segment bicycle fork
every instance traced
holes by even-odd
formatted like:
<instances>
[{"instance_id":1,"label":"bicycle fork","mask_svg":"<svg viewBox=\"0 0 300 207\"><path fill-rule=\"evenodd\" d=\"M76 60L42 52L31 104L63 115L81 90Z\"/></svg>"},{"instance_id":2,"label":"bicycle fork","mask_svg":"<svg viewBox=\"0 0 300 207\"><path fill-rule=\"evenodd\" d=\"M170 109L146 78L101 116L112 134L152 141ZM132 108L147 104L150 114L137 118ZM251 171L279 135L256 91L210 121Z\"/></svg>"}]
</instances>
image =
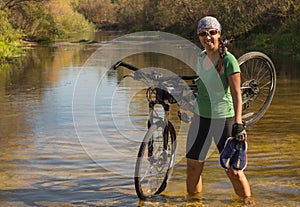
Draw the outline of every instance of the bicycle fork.
<instances>
[{"instance_id":1,"label":"bicycle fork","mask_svg":"<svg viewBox=\"0 0 300 207\"><path fill-rule=\"evenodd\" d=\"M165 153L168 148L168 132L169 134L168 125L169 121L170 105L166 103L159 103L159 104L163 106L164 110L164 117L160 117L155 111L154 106L158 103L154 101L150 101L152 102L149 102L149 113L150 115L148 121L148 129L154 124L156 124L158 128L162 128L163 149L163 151ZM155 138L156 139L160 138L158 137L151 137L153 138L149 140L148 147L148 156L149 158L153 156L153 150Z\"/></svg>"}]
</instances>

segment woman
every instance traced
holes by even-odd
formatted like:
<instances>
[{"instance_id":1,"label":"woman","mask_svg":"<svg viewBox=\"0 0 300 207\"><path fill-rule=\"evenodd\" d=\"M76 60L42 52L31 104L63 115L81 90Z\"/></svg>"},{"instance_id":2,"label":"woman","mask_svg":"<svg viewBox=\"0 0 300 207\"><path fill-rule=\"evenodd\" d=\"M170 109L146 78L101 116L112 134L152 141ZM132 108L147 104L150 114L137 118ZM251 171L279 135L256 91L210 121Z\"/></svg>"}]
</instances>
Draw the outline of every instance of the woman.
<instances>
[{"instance_id":1,"label":"woman","mask_svg":"<svg viewBox=\"0 0 300 207\"><path fill-rule=\"evenodd\" d=\"M187 139L187 190L190 195L194 195L202 191L202 179L201 175L203 170L205 160L213 137L220 153L223 149L227 138L232 136L246 141L246 135L244 127L242 123L242 102L240 84L240 71L238 63L235 57L227 51L223 43L220 38L221 32L221 26L217 19L210 16L206 16L199 21L197 32L201 43L205 50L199 57L197 68L200 79L197 84L198 89L197 104L195 111L195 115L192 120ZM237 195L243 198L246 204L254 204L251 198L251 193L249 184L243 170L235 170L231 168L225 171L230 180Z\"/></svg>"}]
</instances>

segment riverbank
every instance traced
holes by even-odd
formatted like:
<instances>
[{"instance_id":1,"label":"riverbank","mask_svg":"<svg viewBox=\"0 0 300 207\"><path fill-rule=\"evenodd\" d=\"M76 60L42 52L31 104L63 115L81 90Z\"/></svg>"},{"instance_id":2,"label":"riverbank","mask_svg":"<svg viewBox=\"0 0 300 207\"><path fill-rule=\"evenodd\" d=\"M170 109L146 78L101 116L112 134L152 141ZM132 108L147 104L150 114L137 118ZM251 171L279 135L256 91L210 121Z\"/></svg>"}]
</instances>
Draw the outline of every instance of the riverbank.
<instances>
[{"instance_id":1,"label":"riverbank","mask_svg":"<svg viewBox=\"0 0 300 207\"><path fill-rule=\"evenodd\" d=\"M288 56L300 60L300 37L296 35L292 34L271 34L254 33L243 36L233 39L233 44L238 46L246 48L250 51L260 51L268 55L273 56ZM110 35L114 33L118 36L124 35L128 32L122 31L99 31L92 34L76 35L69 39L59 41L63 41L81 44L86 43L97 43L97 35L102 34L104 37L106 33ZM20 45L18 46L15 54L12 53L10 58L5 61L0 63L1 68L3 69L5 64L10 63L14 63L17 57L21 55L26 55L26 51L30 48L35 47L42 45L47 45L55 42L36 42L26 41L20 40ZM197 41L196 37L190 37L189 39L192 41Z\"/></svg>"}]
</instances>

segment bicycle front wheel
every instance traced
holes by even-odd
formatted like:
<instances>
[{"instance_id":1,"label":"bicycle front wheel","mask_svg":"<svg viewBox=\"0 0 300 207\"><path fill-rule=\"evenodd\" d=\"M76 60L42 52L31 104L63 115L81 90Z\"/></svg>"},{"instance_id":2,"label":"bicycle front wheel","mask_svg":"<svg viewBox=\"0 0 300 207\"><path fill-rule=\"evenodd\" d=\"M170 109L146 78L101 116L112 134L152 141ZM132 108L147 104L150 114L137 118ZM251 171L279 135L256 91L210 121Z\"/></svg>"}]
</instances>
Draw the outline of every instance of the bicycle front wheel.
<instances>
[{"instance_id":1,"label":"bicycle front wheel","mask_svg":"<svg viewBox=\"0 0 300 207\"><path fill-rule=\"evenodd\" d=\"M276 81L276 73L274 65L271 60L268 56L260 52L250 52L241 56L238 60L241 71L241 86L243 102L243 119L247 127L248 126L256 122L263 116L270 105L271 102L275 93Z\"/></svg>"},{"instance_id":2,"label":"bicycle front wheel","mask_svg":"<svg viewBox=\"0 0 300 207\"><path fill-rule=\"evenodd\" d=\"M176 137L175 130L170 121L166 127L162 121L156 123L151 125L146 134L140 147L137 158L136 162L135 175L134 179L136 192L138 197L143 200L156 194L158 194L165 190L170 175L174 165L175 157L176 141Z\"/></svg>"}]
</instances>

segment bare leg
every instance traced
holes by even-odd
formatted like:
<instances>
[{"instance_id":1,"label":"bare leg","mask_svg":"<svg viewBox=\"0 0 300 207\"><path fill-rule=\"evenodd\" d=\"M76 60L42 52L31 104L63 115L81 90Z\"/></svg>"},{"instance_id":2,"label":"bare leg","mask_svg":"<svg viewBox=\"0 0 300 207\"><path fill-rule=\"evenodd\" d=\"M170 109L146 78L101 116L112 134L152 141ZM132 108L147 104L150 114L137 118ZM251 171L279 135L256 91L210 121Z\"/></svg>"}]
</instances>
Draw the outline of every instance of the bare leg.
<instances>
[{"instance_id":1,"label":"bare leg","mask_svg":"<svg viewBox=\"0 0 300 207\"><path fill-rule=\"evenodd\" d=\"M202 192L202 180L201 175L203 170L204 164L204 162L200 162L197 160L195 160L187 158L187 178L186 182L187 186L187 191L190 195L194 195L200 192Z\"/></svg>"},{"instance_id":2,"label":"bare leg","mask_svg":"<svg viewBox=\"0 0 300 207\"><path fill-rule=\"evenodd\" d=\"M238 171L231 169L227 171L226 170L227 175L229 178L233 186L235 193L239 196L243 198L244 198L245 203L247 202L248 205L255 205L255 203L251 198L251 192L249 183L243 171Z\"/></svg>"}]
</instances>

